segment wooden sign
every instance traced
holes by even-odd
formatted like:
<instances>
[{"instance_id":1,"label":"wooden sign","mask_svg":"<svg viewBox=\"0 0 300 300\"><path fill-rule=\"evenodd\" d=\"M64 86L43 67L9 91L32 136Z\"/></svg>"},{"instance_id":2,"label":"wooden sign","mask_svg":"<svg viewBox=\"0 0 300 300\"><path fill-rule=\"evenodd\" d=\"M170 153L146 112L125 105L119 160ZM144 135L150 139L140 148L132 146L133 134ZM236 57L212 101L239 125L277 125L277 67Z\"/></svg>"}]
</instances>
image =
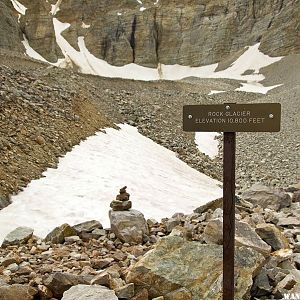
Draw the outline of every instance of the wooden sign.
<instances>
[{"instance_id":1,"label":"wooden sign","mask_svg":"<svg viewBox=\"0 0 300 300\"><path fill-rule=\"evenodd\" d=\"M188 105L183 107L183 130L195 132L203 131L208 132L224 132L223 163L223 300L234 300L235 277L234 270L235 236L235 159L236 137L236 132L276 132L280 130L281 110L281 105L277 103L234 104L227 103L219 105Z\"/></svg>"},{"instance_id":2,"label":"wooden sign","mask_svg":"<svg viewBox=\"0 0 300 300\"><path fill-rule=\"evenodd\" d=\"M280 103L256 103L254 104L231 104L209 105L187 105L183 107L183 130L194 132L200 131L213 132L276 132L280 131L281 107Z\"/></svg>"}]
</instances>

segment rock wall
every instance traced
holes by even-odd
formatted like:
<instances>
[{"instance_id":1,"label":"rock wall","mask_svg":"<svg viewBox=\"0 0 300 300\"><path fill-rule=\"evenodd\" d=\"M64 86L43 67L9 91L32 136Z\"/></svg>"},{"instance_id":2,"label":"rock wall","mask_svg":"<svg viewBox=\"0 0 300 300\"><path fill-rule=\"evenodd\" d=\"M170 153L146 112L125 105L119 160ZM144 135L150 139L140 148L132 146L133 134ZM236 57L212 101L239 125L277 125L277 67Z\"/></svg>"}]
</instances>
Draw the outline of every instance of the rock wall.
<instances>
[{"instance_id":1,"label":"rock wall","mask_svg":"<svg viewBox=\"0 0 300 300\"><path fill-rule=\"evenodd\" d=\"M17 14L14 10L13 6L9 0L1 0L0 3L0 47L9 50L14 50L20 52L24 50L23 46L21 42L22 38L22 34L19 27Z\"/></svg>"},{"instance_id":2,"label":"rock wall","mask_svg":"<svg viewBox=\"0 0 300 300\"><path fill-rule=\"evenodd\" d=\"M52 20L53 16L72 25L63 34L72 46L78 50L77 37L84 36L87 48L96 56L114 65L122 65L134 62L141 65L152 67L156 67L158 63L198 66L217 62L247 45L251 45L260 41L262 50L272 56L280 56L300 52L299 24L300 14L300 0L234 0L206 0L202 1L186 0L164 0L154 1L144 0L142 4L135 0L120 1L116 0L105 1L91 0L87 2L83 0L63 0L55 16L51 15L51 4L56 5L56 0L49 1L41 0L35 1L34 5L26 0L20 0L27 8L26 15L21 17L21 28L28 38L30 45L47 59L54 61L62 55L56 43ZM7 47L7 43L1 42L0 46Z\"/></svg>"}]
</instances>

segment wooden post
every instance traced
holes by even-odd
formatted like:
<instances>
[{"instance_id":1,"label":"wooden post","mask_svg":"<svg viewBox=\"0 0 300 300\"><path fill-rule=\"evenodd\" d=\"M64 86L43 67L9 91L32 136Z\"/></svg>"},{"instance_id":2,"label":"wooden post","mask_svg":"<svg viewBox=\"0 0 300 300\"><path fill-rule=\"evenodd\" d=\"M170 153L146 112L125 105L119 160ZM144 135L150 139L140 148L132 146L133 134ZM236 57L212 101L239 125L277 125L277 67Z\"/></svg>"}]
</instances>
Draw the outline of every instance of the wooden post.
<instances>
[{"instance_id":1,"label":"wooden post","mask_svg":"<svg viewBox=\"0 0 300 300\"><path fill-rule=\"evenodd\" d=\"M234 300L234 251L235 239L235 159L236 137L236 132L224 132L224 141L223 164L223 300Z\"/></svg>"}]
</instances>

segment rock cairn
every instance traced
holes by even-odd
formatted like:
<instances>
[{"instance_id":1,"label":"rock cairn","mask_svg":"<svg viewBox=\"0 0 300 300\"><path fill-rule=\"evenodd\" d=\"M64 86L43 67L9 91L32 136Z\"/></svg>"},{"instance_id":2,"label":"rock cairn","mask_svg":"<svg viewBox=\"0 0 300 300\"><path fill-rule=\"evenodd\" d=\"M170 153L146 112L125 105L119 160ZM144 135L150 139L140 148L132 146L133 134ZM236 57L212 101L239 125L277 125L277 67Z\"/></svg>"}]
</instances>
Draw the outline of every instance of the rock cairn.
<instances>
[{"instance_id":1,"label":"rock cairn","mask_svg":"<svg viewBox=\"0 0 300 300\"><path fill-rule=\"evenodd\" d=\"M124 186L124 187L120 189L119 193L116 198L116 200L113 200L110 205L111 208L115 211L125 211L129 210L132 206L132 202L129 200L130 196L130 194L126 192L127 186Z\"/></svg>"}]
</instances>

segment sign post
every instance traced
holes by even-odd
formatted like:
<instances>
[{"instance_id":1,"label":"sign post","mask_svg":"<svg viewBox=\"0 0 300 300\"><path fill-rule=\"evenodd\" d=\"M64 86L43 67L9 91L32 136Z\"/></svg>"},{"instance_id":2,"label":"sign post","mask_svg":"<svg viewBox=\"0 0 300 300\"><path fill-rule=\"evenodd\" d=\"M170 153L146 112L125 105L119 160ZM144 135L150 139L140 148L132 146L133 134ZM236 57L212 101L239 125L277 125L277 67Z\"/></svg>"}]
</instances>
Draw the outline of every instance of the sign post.
<instances>
[{"instance_id":1,"label":"sign post","mask_svg":"<svg viewBox=\"0 0 300 300\"><path fill-rule=\"evenodd\" d=\"M234 300L234 264L235 242L235 160L236 138L236 132L276 132L280 131L281 110L281 105L277 103L238 104L228 103L219 105L187 105L183 107L183 130L191 132L224 132L223 163L223 300Z\"/></svg>"},{"instance_id":2,"label":"sign post","mask_svg":"<svg viewBox=\"0 0 300 300\"><path fill-rule=\"evenodd\" d=\"M234 299L234 258L235 236L235 156L236 136L236 132L225 132L224 135L223 162L223 299Z\"/></svg>"}]
</instances>

